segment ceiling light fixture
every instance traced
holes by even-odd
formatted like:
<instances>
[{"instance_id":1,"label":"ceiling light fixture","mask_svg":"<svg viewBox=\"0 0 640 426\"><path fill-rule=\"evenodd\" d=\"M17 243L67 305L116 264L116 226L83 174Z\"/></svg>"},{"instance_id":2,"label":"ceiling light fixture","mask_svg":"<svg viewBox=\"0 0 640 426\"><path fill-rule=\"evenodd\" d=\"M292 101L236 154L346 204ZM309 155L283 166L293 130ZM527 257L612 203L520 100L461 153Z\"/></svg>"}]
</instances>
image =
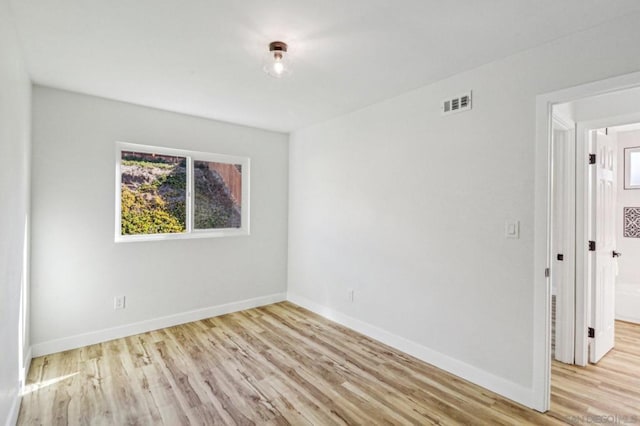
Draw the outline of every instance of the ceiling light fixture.
<instances>
[{"instance_id":1,"label":"ceiling light fixture","mask_svg":"<svg viewBox=\"0 0 640 426\"><path fill-rule=\"evenodd\" d=\"M291 73L287 50L287 44L281 41L274 41L269 44L269 53L263 68L266 73L276 78L280 78Z\"/></svg>"}]
</instances>

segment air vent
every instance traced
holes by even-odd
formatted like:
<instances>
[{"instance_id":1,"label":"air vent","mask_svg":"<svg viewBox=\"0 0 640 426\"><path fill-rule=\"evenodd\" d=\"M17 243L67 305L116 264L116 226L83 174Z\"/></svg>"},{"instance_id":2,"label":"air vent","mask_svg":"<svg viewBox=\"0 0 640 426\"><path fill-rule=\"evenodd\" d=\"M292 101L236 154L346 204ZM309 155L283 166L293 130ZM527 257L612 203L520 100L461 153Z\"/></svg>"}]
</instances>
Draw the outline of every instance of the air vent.
<instances>
[{"instance_id":1,"label":"air vent","mask_svg":"<svg viewBox=\"0 0 640 426\"><path fill-rule=\"evenodd\" d=\"M472 106L471 99L471 91L469 92L453 98L447 99L442 102L442 107L443 115L447 115L453 113L470 110Z\"/></svg>"}]
</instances>

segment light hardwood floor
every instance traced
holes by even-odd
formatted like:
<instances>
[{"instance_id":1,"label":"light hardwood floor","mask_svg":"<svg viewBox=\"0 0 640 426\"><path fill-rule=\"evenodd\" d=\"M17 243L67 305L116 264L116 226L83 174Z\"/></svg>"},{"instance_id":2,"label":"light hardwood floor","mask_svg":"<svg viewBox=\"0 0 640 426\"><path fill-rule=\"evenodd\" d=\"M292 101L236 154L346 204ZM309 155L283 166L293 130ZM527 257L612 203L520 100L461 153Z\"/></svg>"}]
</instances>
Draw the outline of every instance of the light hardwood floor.
<instances>
[{"instance_id":1,"label":"light hardwood floor","mask_svg":"<svg viewBox=\"0 0 640 426\"><path fill-rule=\"evenodd\" d=\"M20 425L107 425L317 424L447 424L500 425L585 423L569 417L593 414L634 415L640 406L639 359L640 327L619 323L616 349L598 365L583 369L553 363L553 409L545 415L535 412L287 302L264 307L204 320L34 359L28 377L28 392L24 395L19 420Z\"/></svg>"},{"instance_id":2,"label":"light hardwood floor","mask_svg":"<svg viewBox=\"0 0 640 426\"><path fill-rule=\"evenodd\" d=\"M596 424L596 416L607 416L609 420L618 418L618 424L640 424L640 325L620 321L616 321L615 330L616 335L615 346L598 364L581 367L556 362L552 363L552 405L550 413L558 418L583 417L573 424Z\"/></svg>"}]
</instances>

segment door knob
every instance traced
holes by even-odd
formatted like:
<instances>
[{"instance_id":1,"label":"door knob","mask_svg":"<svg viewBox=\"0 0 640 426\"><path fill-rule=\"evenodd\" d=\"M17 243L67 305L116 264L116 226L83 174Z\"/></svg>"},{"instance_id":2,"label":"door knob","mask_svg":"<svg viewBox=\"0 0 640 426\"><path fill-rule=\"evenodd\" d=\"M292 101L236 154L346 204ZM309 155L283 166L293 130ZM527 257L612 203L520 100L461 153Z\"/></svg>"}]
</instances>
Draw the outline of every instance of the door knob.
<instances>
[{"instance_id":1,"label":"door knob","mask_svg":"<svg viewBox=\"0 0 640 426\"><path fill-rule=\"evenodd\" d=\"M612 256L615 258L621 257L623 253L617 252L615 250L612 252Z\"/></svg>"}]
</instances>

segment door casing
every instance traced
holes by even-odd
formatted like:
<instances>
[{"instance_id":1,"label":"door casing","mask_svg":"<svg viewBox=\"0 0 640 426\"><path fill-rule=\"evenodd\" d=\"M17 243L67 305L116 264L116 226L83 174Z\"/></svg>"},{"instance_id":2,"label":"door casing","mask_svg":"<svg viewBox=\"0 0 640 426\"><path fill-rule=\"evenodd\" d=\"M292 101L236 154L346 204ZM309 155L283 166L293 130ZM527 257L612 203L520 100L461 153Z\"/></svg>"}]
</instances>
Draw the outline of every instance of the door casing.
<instances>
[{"instance_id":1,"label":"door casing","mask_svg":"<svg viewBox=\"0 0 640 426\"><path fill-rule=\"evenodd\" d=\"M574 309L575 297L575 158L575 123L564 120L554 115L553 132L554 154L563 154L559 156L552 156L552 180L553 184L552 205L552 259L551 276L552 284L556 289L555 360L570 364L574 364L575 342L575 313ZM554 223L554 219L562 223L561 227ZM556 257L560 254L564 257L561 261ZM559 193L554 192L559 189Z\"/></svg>"},{"instance_id":2,"label":"door casing","mask_svg":"<svg viewBox=\"0 0 640 426\"><path fill-rule=\"evenodd\" d=\"M545 412L550 408L551 364L551 293L549 272L551 265L551 208L552 182L551 178L552 158L551 154L552 116L552 105L617 91L640 87L640 71L606 79L536 96L535 188L534 209L534 253L533 276L534 287L533 298L533 372L530 405L538 411ZM579 230L585 223L578 223L579 211L582 203L576 202L576 224ZM576 248L580 236L584 241L584 234L576 231ZM576 193L581 193L578 188L578 178L576 184ZM579 304L576 302L576 315L578 308ZM583 175L578 171L577 178ZM576 297L578 297L578 288L576 288ZM583 257L578 255L576 261ZM581 148L579 142L576 148Z\"/></svg>"}]
</instances>

